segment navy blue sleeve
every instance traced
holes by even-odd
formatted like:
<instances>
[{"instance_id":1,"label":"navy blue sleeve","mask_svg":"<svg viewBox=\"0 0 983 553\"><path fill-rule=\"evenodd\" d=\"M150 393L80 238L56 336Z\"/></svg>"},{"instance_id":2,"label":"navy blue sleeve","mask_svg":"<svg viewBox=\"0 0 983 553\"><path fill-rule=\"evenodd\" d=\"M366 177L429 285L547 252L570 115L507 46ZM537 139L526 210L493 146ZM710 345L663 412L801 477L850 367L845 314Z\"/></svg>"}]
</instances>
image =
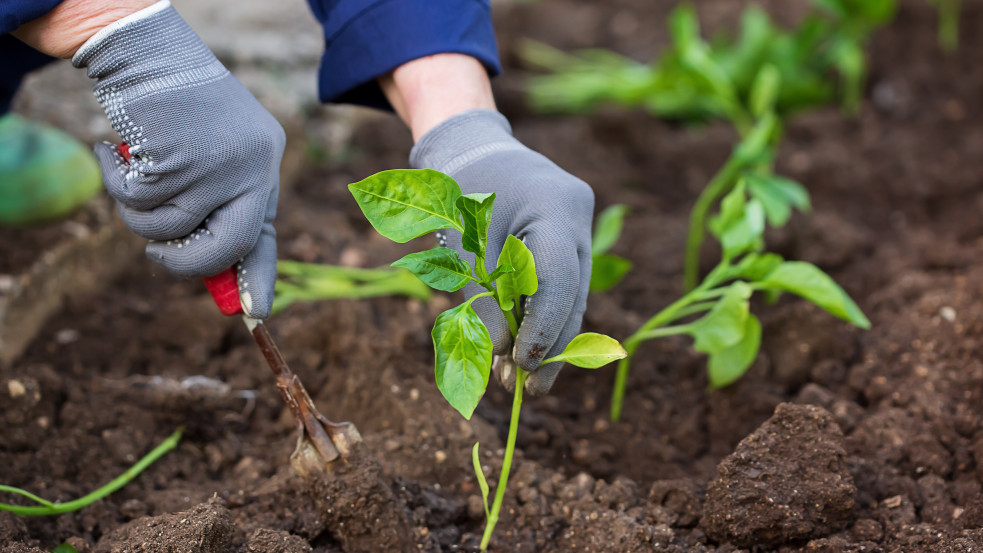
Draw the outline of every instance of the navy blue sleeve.
<instances>
[{"instance_id":1,"label":"navy blue sleeve","mask_svg":"<svg viewBox=\"0 0 983 553\"><path fill-rule=\"evenodd\" d=\"M312 10L324 27L325 49L319 70L319 95L322 102L350 103L385 109L391 109L375 79L405 63L418 58L439 53L459 53L469 55L480 61L492 77L501 72L491 17L489 0L309 0Z\"/></svg>"},{"instance_id":2,"label":"navy blue sleeve","mask_svg":"<svg viewBox=\"0 0 983 553\"><path fill-rule=\"evenodd\" d=\"M0 3L0 35L8 34L19 27L23 24L46 14L64 0L2 0Z\"/></svg>"}]
</instances>

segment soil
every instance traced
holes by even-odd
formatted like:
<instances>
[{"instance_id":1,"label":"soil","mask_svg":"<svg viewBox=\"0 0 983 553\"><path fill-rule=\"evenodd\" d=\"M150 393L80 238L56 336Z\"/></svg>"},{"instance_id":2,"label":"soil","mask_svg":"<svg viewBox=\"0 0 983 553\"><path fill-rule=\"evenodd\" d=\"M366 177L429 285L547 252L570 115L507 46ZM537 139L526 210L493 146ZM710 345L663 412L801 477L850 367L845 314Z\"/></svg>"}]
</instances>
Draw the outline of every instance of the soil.
<instances>
[{"instance_id":1,"label":"soil","mask_svg":"<svg viewBox=\"0 0 983 553\"><path fill-rule=\"evenodd\" d=\"M522 552L951 552L983 549L983 362L980 355L983 330L983 125L983 34L965 32L958 53L940 52L929 3L908 0L892 25L874 37L868 95L856 118L830 106L792 119L779 161L781 172L805 183L813 194L813 212L772 233L768 242L783 256L821 264L856 299L874 325L861 332L792 297L757 309L765 327L763 351L750 373L728 389L708 392L704 361L684 339L646 343L635 359L621 424L606 420L613 370L565 370L550 395L525 401L513 475L492 550ZM495 385L468 423L443 401L433 384L429 326L452 301L441 294L428 303L399 298L294 305L269 322L284 354L327 417L355 422L364 438L359 458L318 489L293 472L288 459L297 436L262 358L239 321L220 316L198 282L177 282L146 260L135 259L124 276L88 297L73 300L49 320L25 354L0 372L0 480L59 502L77 497L114 478L180 425L188 427L179 446L118 492L74 514L26 520L0 513L0 553L35 552L69 541L82 552L476 551L485 516L470 459L472 445L481 442L481 464L492 481L499 471L511 397ZM724 160L735 137L722 125L682 129L639 113L608 109L587 118L542 118L521 103L522 72L514 52L519 37L531 37L565 48L600 45L646 60L666 41L664 22L673 2L543 0L501 5L497 23L508 74L496 82L499 99L519 138L595 186L598 209L617 202L633 206L616 253L631 257L636 267L616 290L591 298L584 328L623 337L679 293L686 211L700 188ZM358 129L348 150L310 159L299 183L284 192L279 225L281 258L369 266L384 265L415 247L394 245L373 233L343 186L377 170L405 166L411 137L393 117L377 117ZM698 6L710 29L733 24L741 3L709 0ZM983 25L983 4L966 2L961 21L967 31ZM765 6L791 20L802 3L767 2Z\"/></svg>"}]
</instances>

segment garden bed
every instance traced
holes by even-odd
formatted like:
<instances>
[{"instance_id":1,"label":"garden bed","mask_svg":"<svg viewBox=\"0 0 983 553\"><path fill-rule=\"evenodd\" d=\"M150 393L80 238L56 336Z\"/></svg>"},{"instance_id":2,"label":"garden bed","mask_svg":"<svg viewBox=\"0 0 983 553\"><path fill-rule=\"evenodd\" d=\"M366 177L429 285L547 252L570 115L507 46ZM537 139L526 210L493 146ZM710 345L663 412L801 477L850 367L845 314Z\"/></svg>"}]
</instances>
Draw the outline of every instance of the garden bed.
<instances>
[{"instance_id":1,"label":"garden bed","mask_svg":"<svg viewBox=\"0 0 983 553\"><path fill-rule=\"evenodd\" d=\"M983 546L983 411L983 255L983 96L983 36L966 31L958 53L947 55L936 47L933 10L922 0L910 0L873 42L870 87L861 114L853 119L832 107L793 118L779 161L780 170L810 188L814 209L768 237L776 252L823 266L858 302L874 326L865 333L791 297L760 313L766 331L761 355L746 377L724 391L706 392L705 361L682 339L648 343L636 354L621 424L606 420L613 369L564 371L549 397L526 400L510 488L492 549L517 552L756 551L969 551ZM57 501L79 496L115 477L181 424L188 427L181 444L117 494L73 514L34 520L0 514L0 552L13 553L70 541L82 551L475 551L485 519L469 455L479 440L488 474L497 474L511 397L496 385L468 424L443 400L433 383L430 325L451 300L439 295L428 304L400 298L295 305L269 322L283 352L329 419L354 421L365 437L365 453L380 463L369 479L357 466L343 504L313 500L288 465L295 436L268 369L239 321L220 316L199 282L177 282L147 260L135 259L123 276L87 297L73 299L45 325L20 359L0 371L0 480ZM584 328L622 337L679 294L688 209L700 188L725 159L734 138L725 125L688 129L612 109L587 118L541 118L522 106L520 72L515 68L495 86L520 139L595 186L598 208L618 202L633 206L616 253L632 258L636 268L619 287L590 299ZM309 163L296 186L285 188L278 225L281 258L370 266L385 264L414 249L391 244L373 232L343 186L376 171L404 165L411 138L394 117L363 124L346 159ZM564 47L604 45L644 59L665 41L663 19L672 2L546 0L506 6L499 15L504 60L514 66L514 40L527 35ZM380 479L392 491L406 527L366 519ZM739 7L717 0L700 3L701 16L720 25L732 23ZM376 546L345 542L349 529L362 524L378 534ZM967 31L983 24L982 6L966 2L961 24Z\"/></svg>"}]
</instances>

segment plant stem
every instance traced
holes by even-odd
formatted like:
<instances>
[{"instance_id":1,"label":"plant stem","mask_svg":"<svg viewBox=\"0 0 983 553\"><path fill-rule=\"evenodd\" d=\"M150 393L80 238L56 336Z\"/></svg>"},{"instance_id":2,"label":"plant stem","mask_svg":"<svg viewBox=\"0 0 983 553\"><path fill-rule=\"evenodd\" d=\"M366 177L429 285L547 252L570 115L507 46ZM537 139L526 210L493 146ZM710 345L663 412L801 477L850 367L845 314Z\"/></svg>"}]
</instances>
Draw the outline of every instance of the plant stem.
<instances>
[{"instance_id":1,"label":"plant stem","mask_svg":"<svg viewBox=\"0 0 983 553\"><path fill-rule=\"evenodd\" d=\"M949 52L953 52L958 48L959 36L959 20L961 0L938 0L939 24L938 30L939 42L943 49Z\"/></svg>"},{"instance_id":2,"label":"plant stem","mask_svg":"<svg viewBox=\"0 0 983 553\"><path fill-rule=\"evenodd\" d=\"M482 552L487 551L490 540L498 520L507 485L514 452L523 393L524 384L529 373L516 366L516 377L509 431L502 467L495 493L494 501L485 527L480 546Z\"/></svg>"},{"instance_id":3,"label":"plant stem","mask_svg":"<svg viewBox=\"0 0 983 553\"><path fill-rule=\"evenodd\" d=\"M632 357L642 342L651 337L656 337L651 335L655 330L668 324L683 316L694 313L696 306L704 307L704 302L697 303L708 291L726 279L730 273L731 266L728 261L724 260L710 272L700 285L656 314L630 336L624 340L622 344L628 355L618 362L610 409L610 421L619 423L621 416L624 396ZM680 327L673 327L674 331L669 334L677 334Z\"/></svg>"},{"instance_id":4,"label":"plant stem","mask_svg":"<svg viewBox=\"0 0 983 553\"><path fill-rule=\"evenodd\" d=\"M707 185L698 197L690 214L688 235L686 244L684 274L684 290L688 292L694 289L699 281L699 263L700 251L703 241L707 215L715 201L730 191L736 182L739 171L745 162L738 156L732 154L725 164Z\"/></svg>"},{"instance_id":5,"label":"plant stem","mask_svg":"<svg viewBox=\"0 0 983 553\"><path fill-rule=\"evenodd\" d=\"M40 506L22 506L0 503L0 511L9 511L20 516L42 516L62 514L80 509L114 492L131 481L151 464L166 453L175 448L179 441L184 430L183 425L145 456L119 476L100 488L80 498L64 503L52 503L37 497L23 490L7 486L0 487L0 491L5 491L19 494L30 498L41 504Z\"/></svg>"}]
</instances>

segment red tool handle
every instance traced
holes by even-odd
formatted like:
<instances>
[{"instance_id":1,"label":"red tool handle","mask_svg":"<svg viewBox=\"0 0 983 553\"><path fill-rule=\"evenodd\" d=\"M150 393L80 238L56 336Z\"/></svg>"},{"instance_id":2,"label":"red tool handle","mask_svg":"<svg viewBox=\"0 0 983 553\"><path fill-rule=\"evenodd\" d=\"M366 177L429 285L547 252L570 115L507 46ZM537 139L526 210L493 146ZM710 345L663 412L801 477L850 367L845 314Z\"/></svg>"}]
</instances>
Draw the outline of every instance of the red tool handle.
<instances>
[{"instance_id":1,"label":"red tool handle","mask_svg":"<svg viewBox=\"0 0 983 553\"><path fill-rule=\"evenodd\" d=\"M220 311L225 315L236 315L244 312L239 295L236 270L234 265L215 275L203 278L203 282L211 294ZM119 153L128 164L131 157L128 144L122 142L116 147Z\"/></svg>"}]
</instances>

